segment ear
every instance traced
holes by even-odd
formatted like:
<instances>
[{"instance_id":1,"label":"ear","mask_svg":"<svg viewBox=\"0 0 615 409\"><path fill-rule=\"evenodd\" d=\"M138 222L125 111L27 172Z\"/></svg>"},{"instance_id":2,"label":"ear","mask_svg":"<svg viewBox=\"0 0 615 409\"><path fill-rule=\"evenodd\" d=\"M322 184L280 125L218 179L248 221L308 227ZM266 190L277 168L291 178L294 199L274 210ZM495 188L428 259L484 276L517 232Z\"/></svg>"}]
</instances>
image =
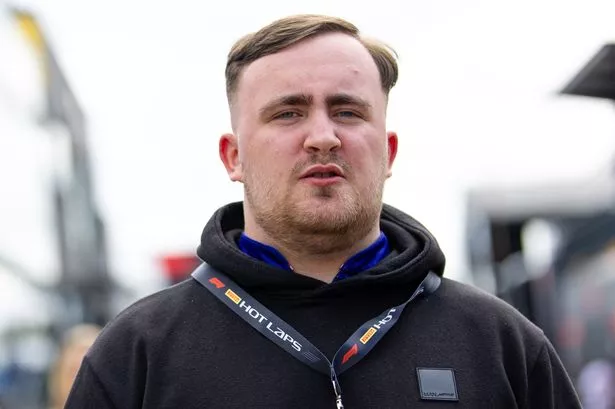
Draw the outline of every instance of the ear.
<instances>
[{"instance_id":1,"label":"ear","mask_svg":"<svg viewBox=\"0 0 615 409\"><path fill-rule=\"evenodd\" d=\"M397 154L398 146L398 137L395 132L389 131L387 134L388 156L388 162L387 177L392 176L392 167Z\"/></svg>"},{"instance_id":2,"label":"ear","mask_svg":"<svg viewBox=\"0 0 615 409\"><path fill-rule=\"evenodd\" d=\"M233 134L228 133L221 136L219 142L219 154L229 176L232 181L242 181L243 176L241 163L239 159L239 153L237 137Z\"/></svg>"}]
</instances>

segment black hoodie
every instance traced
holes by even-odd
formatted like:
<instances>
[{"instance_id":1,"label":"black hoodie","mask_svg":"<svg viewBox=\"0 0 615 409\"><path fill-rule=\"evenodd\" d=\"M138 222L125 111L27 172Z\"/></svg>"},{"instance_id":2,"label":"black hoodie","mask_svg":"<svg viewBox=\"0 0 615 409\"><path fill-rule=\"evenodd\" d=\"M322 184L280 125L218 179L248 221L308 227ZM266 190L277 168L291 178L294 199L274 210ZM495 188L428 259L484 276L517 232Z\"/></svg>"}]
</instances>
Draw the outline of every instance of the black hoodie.
<instances>
[{"instance_id":1,"label":"black hoodie","mask_svg":"<svg viewBox=\"0 0 615 409\"><path fill-rule=\"evenodd\" d=\"M84 360L67 404L67 409L210 408L336 408L335 399L329 378L298 361L251 327L191 277L183 282L137 302L108 324ZM474 288L443 278L440 288L432 295L420 298L408 305L396 324L365 358L340 376L345 409L370 408L581 408L573 387L551 345L540 330L507 304ZM230 277L246 291L298 331L330 358L351 334L365 322L390 308L406 301L429 271L443 274L444 257L435 240L425 228L404 213L385 205L381 217L381 226L393 250L380 264L358 275L329 284L277 268L249 257L238 249L236 242L243 226L242 204L236 202L217 211L204 229L198 254L208 264ZM442 389L453 388L454 394L437 395Z\"/></svg>"}]
</instances>

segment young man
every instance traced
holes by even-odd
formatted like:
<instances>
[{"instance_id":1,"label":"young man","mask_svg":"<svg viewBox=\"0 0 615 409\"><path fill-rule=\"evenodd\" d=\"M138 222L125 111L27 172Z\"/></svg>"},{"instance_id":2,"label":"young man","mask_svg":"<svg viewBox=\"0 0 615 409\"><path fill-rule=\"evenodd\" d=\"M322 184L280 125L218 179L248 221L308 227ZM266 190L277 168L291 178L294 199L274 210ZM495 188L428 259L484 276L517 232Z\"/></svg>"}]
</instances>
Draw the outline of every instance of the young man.
<instances>
[{"instance_id":1,"label":"young man","mask_svg":"<svg viewBox=\"0 0 615 409\"><path fill-rule=\"evenodd\" d=\"M66 408L342 408L580 408L574 389L552 346L540 330L506 304L471 287L443 278L444 257L432 235L412 217L382 203L383 184L390 175L398 144L397 134L385 130L388 93L397 81L398 67L389 48L361 37L355 25L327 16L294 16L280 20L238 41L230 52L226 68L227 88L233 132L220 137L219 152L231 180L244 183L244 201L220 208L205 227L197 254L206 263L188 280L137 302L109 324L86 356Z\"/></svg>"}]
</instances>

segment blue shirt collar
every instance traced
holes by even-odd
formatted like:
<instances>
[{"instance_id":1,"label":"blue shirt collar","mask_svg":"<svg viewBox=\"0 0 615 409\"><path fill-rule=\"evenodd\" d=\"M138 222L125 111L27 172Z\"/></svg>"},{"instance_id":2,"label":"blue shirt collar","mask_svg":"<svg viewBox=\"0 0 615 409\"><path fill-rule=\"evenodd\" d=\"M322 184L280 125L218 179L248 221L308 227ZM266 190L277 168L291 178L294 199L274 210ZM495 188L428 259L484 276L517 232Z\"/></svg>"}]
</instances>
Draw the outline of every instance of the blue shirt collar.
<instances>
[{"instance_id":1,"label":"blue shirt collar","mask_svg":"<svg viewBox=\"0 0 615 409\"><path fill-rule=\"evenodd\" d=\"M374 266L384 259L389 252L389 245L388 240L385 234L381 232L377 240L367 247L349 258L342 266L333 280L335 282L353 276ZM292 272L292 268L284 256L275 248L252 239L242 232L238 242L239 248L246 254L273 266Z\"/></svg>"}]
</instances>

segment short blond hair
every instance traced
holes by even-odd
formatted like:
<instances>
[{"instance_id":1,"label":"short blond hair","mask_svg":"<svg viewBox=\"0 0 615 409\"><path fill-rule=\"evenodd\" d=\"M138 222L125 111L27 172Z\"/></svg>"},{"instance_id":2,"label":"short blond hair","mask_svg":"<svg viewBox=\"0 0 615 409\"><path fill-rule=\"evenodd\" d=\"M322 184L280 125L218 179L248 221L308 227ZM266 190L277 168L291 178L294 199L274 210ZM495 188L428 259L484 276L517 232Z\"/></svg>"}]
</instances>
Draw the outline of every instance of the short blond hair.
<instances>
[{"instance_id":1,"label":"short blond hair","mask_svg":"<svg viewBox=\"0 0 615 409\"><path fill-rule=\"evenodd\" d=\"M341 33L346 34L356 39L365 47L372 57L379 71L382 89L387 96L397 81L398 75L397 55L393 49L380 41L364 38L357 27L344 19L322 15L305 14L286 17L275 21L255 32L244 36L233 45L228 55L225 73L227 97L230 105L237 90L240 76L245 67L256 60L265 56L276 53L309 38L326 33Z\"/></svg>"}]
</instances>

